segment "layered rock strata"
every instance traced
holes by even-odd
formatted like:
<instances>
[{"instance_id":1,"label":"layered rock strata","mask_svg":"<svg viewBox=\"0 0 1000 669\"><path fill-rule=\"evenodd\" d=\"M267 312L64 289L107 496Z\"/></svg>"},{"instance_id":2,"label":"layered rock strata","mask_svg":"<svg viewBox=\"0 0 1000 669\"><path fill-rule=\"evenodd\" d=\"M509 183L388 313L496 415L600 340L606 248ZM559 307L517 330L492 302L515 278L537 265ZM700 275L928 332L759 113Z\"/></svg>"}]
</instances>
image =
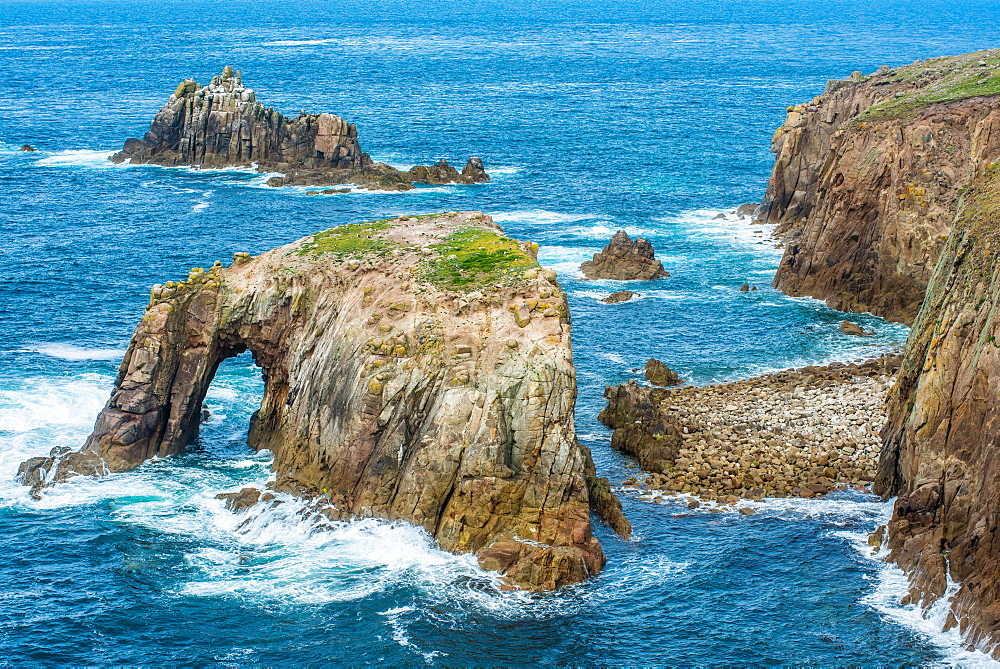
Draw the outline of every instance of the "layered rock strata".
<instances>
[{"instance_id":1,"label":"layered rock strata","mask_svg":"<svg viewBox=\"0 0 1000 669\"><path fill-rule=\"evenodd\" d=\"M134 333L109 400L82 450L29 460L21 466L21 479L37 489L79 474L98 475L129 470L152 458L178 454L197 436L203 399L221 360L250 350L266 379L264 397L250 424L248 445L274 453L275 488L323 501L325 512L335 518L376 517L405 520L426 528L446 551L475 554L484 567L505 573L509 581L530 589L549 589L582 580L605 564L601 546L591 532L590 507L627 537L629 528L606 480L597 478L589 451L577 442L574 431L575 382L567 302L553 272L536 265L536 246L511 240L484 214L474 212L393 219L333 228L256 257L237 253L232 265L192 270L187 280L154 286L149 306Z\"/></svg>"},{"instance_id":2,"label":"layered rock strata","mask_svg":"<svg viewBox=\"0 0 1000 669\"><path fill-rule=\"evenodd\" d=\"M912 323L955 216L959 196L1000 154L1000 50L932 59L893 69L883 68L871 75L854 74L849 80L828 82L826 92L809 102L789 108L785 122L775 133L771 147L777 156L764 200L756 215L767 223L778 224L777 234L785 236L785 251L773 285L789 295L816 297L838 310L874 313L896 322Z\"/></svg>"},{"instance_id":3,"label":"layered rock strata","mask_svg":"<svg viewBox=\"0 0 1000 669\"><path fill-rule=\"evenodd\" d=\"M285 176L273 177L267 183L272 186L293 185L327 186L349 184L384 190L408 190L417 182L432 184L455 183L473 184L490 180L478 158L471 158L460 173L443 161L431 167L416 167L405 173L383 163L375 163L360 147L356 126L330 113L308 114L302 111L296 118L289 118L257 101L255 90L243 86L240 73L228 66L208 84L201 87L193 78L183 81L156 116L144 138L127 140L122 150L111 157L111 161L172 166L228 167L233 166L255 167L262 172L279 172Z\"/></svg>"},{"instance_id":4,"label":"layered rock strata","mask_svg":"<svg viewBox=\"0 0 1000 669\"><path fill-rule=\"evenodd\" d=\"M639 466L648 473L644 485L649 489L700 496L704 500L734 502L741 498L782 497L812 497L849 486L862 486L874 480L880 444L879 431L885 423L884 399L899 361L897 357L886 357L866 362L802 368L719 385L676 389L642 388L634 382L605 388L609 404L598 418L613 430L612 447L638 458ZM637 486L636 478L625 483Z\"/></svg>"},{"instance_id":5,"label":"layered rock strata","mask_svg":"<svg viewBox=\"0 0 1000 669\"><path fill-rule=\"evenodd\" d=\"M671 276L664 269L662 263L656 260L654 250L650 242L642 238L631 239L624 230L618 230L610 242L601 252L594 255L592 260L584 262L580 267L586 279L637 280L649 280Z\"/></svg>"},{"instance_id":6,"label":"layered rock strata","mask_svg":"<svg viewBox=\"0 0 1000 669\"><path fill-rule=\"evenodd\" d=\"M925 610L943 597L950 608L946 629L957 626L969 645L1000 658L1000 424L1000 343L1000 169L995 165L964 195L961 212L928 288L927 296L909 337L898 382L890 394L883 447L875 490L886 497L897 496L887 535L888 558L909 574L911 589L905 600Z\"/></svg>"}]
</instances>

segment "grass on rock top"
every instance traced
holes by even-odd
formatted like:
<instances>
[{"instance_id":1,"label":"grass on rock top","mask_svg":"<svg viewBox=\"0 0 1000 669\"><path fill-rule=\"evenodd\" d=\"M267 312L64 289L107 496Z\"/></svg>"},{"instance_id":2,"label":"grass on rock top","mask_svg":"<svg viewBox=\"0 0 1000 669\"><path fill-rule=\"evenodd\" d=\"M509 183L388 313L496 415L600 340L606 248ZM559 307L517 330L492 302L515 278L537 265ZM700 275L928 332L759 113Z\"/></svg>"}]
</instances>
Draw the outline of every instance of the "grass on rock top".
<instances>
[{"instance_id":1,"label":"grass on rock top","mask_svg":"<svg viewBox=\"0 0 1000 669\"><path fill-rule=\"evenodd\" d=\"M517 241L488 230L476 227L469 227L457 231L433 247L441 256L425 260L422 278L440 287L448 289L467 289L500 282L508 282L512 279L520 277L524 271L538 266L537 262L521 249Z\"/></svg>"},{"instance_id":2,"label":"grass on rock top","mask_svg":"<svg viewBox=\"0 0 1000 669\"><path fill-rule=\"evenodd\" d=\"M931 104L954 102L974 97L1000 95L1000 52L990 51L955 58L935 59L919 65L904 66L892 73L898 78L893 82L914 81L921 82L919 90L886 101L873 106L853 119L852 126L860 123L913 118ZM926 83L922 83L928 78L934 79ZM985 61L985 66L980 65L979 61Z\"/></svg>"},{"instance_id":3,"label":"grass on rock top","mask_svg":"<svg viewBox=\"0 0 1000 669\"><path fill-rule=\"evenodd\" d=\"M393 241L385 238L379 233L389 227L388 223L384 221L342 225L313 235L311 240L301 246L298 255L328 253L340 256L372 253L383 254L399 246Z\"/></svg>"}]
</instances>

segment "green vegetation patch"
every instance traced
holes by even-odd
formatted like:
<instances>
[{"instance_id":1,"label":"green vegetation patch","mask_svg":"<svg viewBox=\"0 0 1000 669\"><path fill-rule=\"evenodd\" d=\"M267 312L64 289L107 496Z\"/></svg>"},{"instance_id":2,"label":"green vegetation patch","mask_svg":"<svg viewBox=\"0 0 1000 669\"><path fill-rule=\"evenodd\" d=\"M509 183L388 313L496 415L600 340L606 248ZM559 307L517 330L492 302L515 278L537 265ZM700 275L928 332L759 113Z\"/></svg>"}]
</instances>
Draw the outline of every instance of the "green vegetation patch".
<instances>
[{"instance_id":1,"label":"green vegetation patch","mask_svg":"<svg viewBox=\"0 0 1000 669\"><path fill-rule=\"evenodd\" d=\"M537 262L520 247L517 241L488 230L476 227L469 227L458 230L442 242L432 247L441 256L423 261L423 279L445 289L472 289L482 285L511 282L522 277L524 271L538 266Z\"/></svg>"},{"instance_id":2,"label":"green vegetation patch","mask_svg":"<svg viewBox=\"0 0 1000 669\"><path fill-rule=\"evenodd\" d=\"M873 106L853 119L852 124L890 120L905 120L914 118L931 104L954 102L974 97L1000 95L1000 57L992 55L982 58L964 59L950 66L937 60L924 66L909 66L900 70L901 77L893 83L908 80L922 80L928 77L934 78L918 90ZM986 61L985 67L979 64L980 59ZM931 72L928 66L936 66Z\"/></svg>"},{"instance_id":3,"label":"green vegetation patch","mask_svg":"<svg viewBox=\"0 0 1000 669\"><path fill-rule=\"evenodd\" d=\"M376 221L372 222L342 225L313 235L311 241L304 244L298 251L298 255L330 253L337 256L384 255L400 245L394 241L386 238L380 232L390 227L386 221Z\"/></svg>"}]
</instances>

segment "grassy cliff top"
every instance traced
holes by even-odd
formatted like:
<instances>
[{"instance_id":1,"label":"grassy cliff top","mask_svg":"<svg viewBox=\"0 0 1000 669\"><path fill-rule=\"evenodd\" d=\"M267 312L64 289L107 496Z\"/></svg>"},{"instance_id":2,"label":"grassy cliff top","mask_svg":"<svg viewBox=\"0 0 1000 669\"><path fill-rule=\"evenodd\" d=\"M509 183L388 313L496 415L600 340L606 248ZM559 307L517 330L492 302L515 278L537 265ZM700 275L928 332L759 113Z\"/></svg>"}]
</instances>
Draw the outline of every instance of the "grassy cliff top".
<instances>
[{"instance_id":1,"label":"grassy cliff top","mask_svg":"<svg viewBox=\"0 0 1000 669\"><path fill-rule=\"evenodd\" d=\"M894 93L889 99L874 105L853 119L855 123L914 118L932 104L954 102L974 97L1000 95L1000 50L990 50L955 56L935 58L880 72L860 79L872 86L887 86L887 93Z\"/></svg>"}]
</instances>

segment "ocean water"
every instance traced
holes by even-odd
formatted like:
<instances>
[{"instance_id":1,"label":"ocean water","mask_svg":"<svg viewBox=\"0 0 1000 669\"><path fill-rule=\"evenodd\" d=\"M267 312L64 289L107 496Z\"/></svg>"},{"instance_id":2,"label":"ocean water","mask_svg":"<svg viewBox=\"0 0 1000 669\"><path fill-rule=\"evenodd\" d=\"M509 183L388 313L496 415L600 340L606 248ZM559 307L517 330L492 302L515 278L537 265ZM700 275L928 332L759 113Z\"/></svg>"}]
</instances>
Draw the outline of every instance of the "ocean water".
<instances>
[{"instance_id":1,"label":"ocean water","mask_svg":"<svg viewBox=\"0 0 1000 669\"><path fill-rule=\"evenodd\" d=\"M621 491L636 537L625 543L598 524L609 565L597 578L552 594L508 593L468 558L444 553L414 527L375 520L329 525L300 513L294 501L270 512L233 516L214 497L218 492L267 482L269 458L246 448L246 425L263 392L259 373L247 356L227 361L206 401L213 415L189 453L102 480L74 480L33 501L13 479L19 462L57 446L81 446L106 398L128 338L147 301L149 286L243 251L258 253L326 227L394 215L456 210L486 210L514 236L541 243L541 262L557 270L571 301L579 381L578 430L603 473L617 485L635 471L631 461L609 450L609 433L595 421L604 385L628 380L649 356L662 359L694 383L704 384L797 365L875 355L905 341L906 329L865 314L850 317L878 334L868 341L839 334L841 315L812 300L787 298L769 287L780 253L767 231L728 212L762 196L771 164L770 138L788 106L820 94L827 79L922 58L996 47L996 3L734 2L317 2L6 2L0 3L0 550L0 643L3 664L644 664L773 665L987 664L988 657L965 651L956 635L939 634L942 610L925 617L898 602L906 582L865 545L866 533L887 519L891 507L861 492L825 500L763 501L753 517L651 502ZM363 147L376 158L401 166L479 155L495 178L489 184L326 196L263 186L266 177L243 169L208 171L113 165L105 159L129 137L140 136L178 81L191 75L204 83L227 63L241 70L262 101L286 112L332 110L358 125ZM618 229L649 238L673 277L644 286L582 281L577 268ZM635 302L609 306L598 299L625 286L642 293ZM760 289L740 294L744 281Z\"/></svg>"}]
</instances>

